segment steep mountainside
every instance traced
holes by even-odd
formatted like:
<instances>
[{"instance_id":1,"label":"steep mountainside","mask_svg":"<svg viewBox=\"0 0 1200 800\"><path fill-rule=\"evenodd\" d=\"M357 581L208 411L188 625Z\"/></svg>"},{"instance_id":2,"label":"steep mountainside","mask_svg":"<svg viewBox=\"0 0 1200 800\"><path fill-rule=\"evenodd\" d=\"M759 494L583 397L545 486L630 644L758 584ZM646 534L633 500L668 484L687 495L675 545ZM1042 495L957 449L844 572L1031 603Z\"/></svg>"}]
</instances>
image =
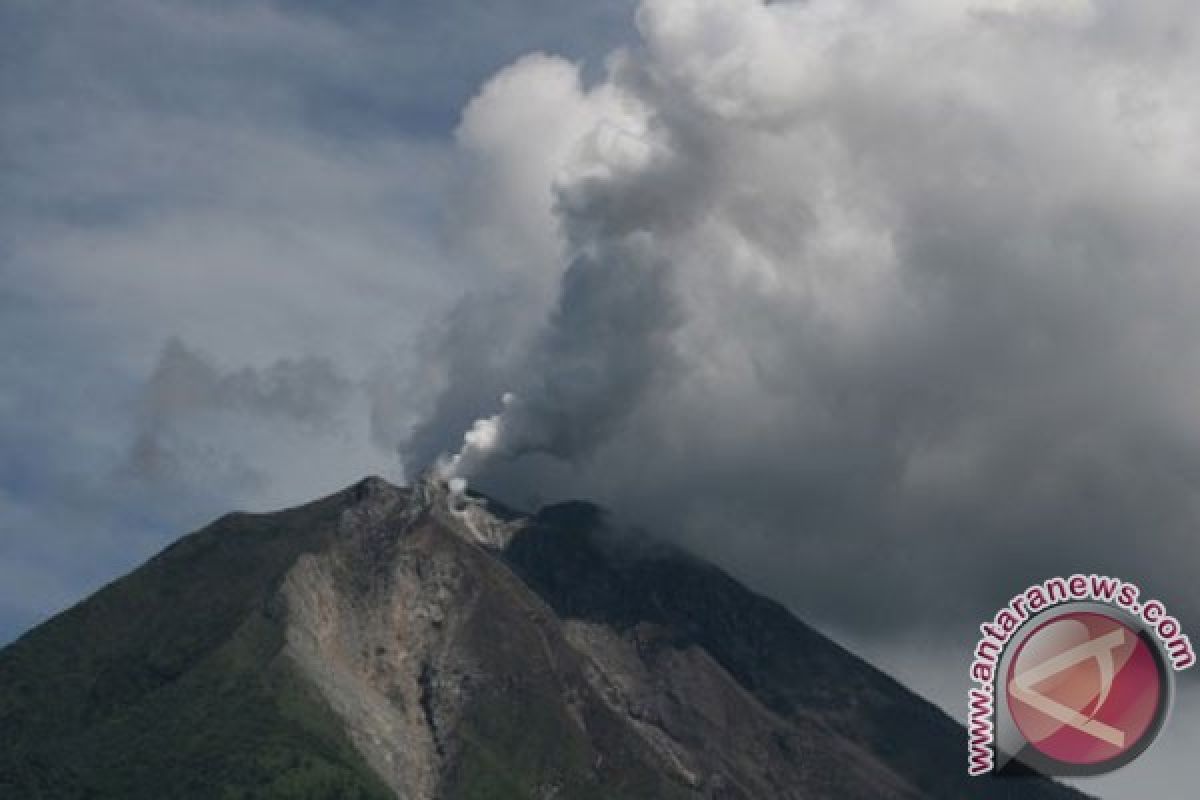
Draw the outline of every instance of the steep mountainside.
<instances>
[{"instance_id":1,"label":"steep mountainside","mask_svg":"<svg viewBox=\"0 0 1200 800\"><path fill-rule=\"evenodd\" d=\"M0 651L0 798L887 798L1066 798L1080 795L1042 779L967 781L962 728L915 695L713 567L672 550L612 534L595 506L572 502L522 516L481 498L458 499L431 481L406 490L373 478L321 501L276 514L231 514L177 543L139 569Z\"/></svg>"}]
</instances>

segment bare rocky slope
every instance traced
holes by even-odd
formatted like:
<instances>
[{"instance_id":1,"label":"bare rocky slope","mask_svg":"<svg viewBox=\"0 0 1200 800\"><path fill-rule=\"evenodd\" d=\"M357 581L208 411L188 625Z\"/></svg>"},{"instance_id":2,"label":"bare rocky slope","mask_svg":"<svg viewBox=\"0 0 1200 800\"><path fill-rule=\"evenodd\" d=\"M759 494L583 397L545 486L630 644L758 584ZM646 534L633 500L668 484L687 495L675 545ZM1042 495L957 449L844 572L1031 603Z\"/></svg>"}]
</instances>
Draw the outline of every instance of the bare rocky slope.
<instances>
[{"instance_id":1,"label":"bare rocky slope","mask_svg":"<svg viewBox=\"0 0 1200 800\"><path fill-rule=\"evenodd\" d=\"M970 780L965 776L964 731L940 711L717 569L674 550L611 532L600 509L584 503L559 504L525 516L480 497L459 498L431 480L408 490L370 477L343 492L299 508L273 514L232 514L173 545L146 565L0 651L0 797L614 798L1067 798L1081 795L1043 779Z\"/></svg>"}]
</instances>

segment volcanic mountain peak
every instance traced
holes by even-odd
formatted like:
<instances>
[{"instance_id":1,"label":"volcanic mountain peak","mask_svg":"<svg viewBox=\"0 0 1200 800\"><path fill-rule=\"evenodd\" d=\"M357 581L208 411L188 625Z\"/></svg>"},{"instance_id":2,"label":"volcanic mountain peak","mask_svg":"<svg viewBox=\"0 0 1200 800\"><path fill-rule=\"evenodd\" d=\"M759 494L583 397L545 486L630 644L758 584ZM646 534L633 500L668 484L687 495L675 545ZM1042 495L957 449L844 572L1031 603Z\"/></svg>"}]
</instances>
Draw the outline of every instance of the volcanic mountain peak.
<instances>
[{"instance_id":1,"label":"volcanic mountain peak","mask_svg":"<svg viewBox=\"0 0 1200 800\"><path fill-rule=\"evenodd\" d=\"M966 779L963 729L935 708L715 568L667 548L638 547L606 530L604 513L587 503L565 503L526 516L426 477L408 489L372 477L322 501L275 514L232 514L181 540L139 569L0 652L0 797L595 798L759 798L1078 797L1073 791L1041 779L1004 781Z\"/></svg>"},{"instance_id":2,"label":"volcanic mountain peak","mask_svg":"<svg viewBox=\"0 0 1200 800\"><path fill-rule=\"evenodd\" d=\"M526 517L511 512L485 497L453 486L430 469L421 475L412 488L410 505L404 518L410 522L427 513L448 529L484 547L502 551L527 522ZM390 485L380 477L366 478L363 483L375 487L375 491L384 491L381 487Z\"/></svg>"}]
</instances>

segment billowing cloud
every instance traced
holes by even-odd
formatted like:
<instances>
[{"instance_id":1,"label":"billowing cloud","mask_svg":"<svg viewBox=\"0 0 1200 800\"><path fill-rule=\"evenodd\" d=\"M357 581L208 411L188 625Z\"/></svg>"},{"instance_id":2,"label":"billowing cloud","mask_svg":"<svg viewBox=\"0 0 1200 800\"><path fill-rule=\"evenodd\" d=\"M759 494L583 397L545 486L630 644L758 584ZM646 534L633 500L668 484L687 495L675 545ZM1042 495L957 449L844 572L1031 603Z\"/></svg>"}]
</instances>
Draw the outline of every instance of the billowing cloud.
<instances>
[{"instance_id":1,"label":"billowing cloud","mask_svg":"<svg viewBox=\"0 0 1200 800\"><path fill-rule=\"evenodd\" d=\"M494 281L509 294L488 296L486 271L458 314L488 321L441 339L442 397L405 448L411 466L457 448L475 418L500 431L471 477L518 502L570 495L592 496L685 541L828 625L875 635L926 623L967 627L1013 590L1049 573L1095 570L1128 576L1169 599L1185 619L1200 619L1200 599L1192 575L1200 482L1200 430L1193 409L1200 382L1200 274L1196 270L1200 109L1188 85L1197 63L1195 16L1181 3L1156 4L1153 11L1107 2L761 3L745 0L647 1L636 15L641 42L613 55L602 79L577 88L571 63L546 57L519 61L493 79L467 108L461 140L502 141L549 96L569 125L527 125L518 152L495 146L479 156L533 217L558 235L557 269L546 266L546 246L532 247L523 290L513 288L511 252ZM504 390L519 399L501 410Z\"/></svg>"}]
</instances>

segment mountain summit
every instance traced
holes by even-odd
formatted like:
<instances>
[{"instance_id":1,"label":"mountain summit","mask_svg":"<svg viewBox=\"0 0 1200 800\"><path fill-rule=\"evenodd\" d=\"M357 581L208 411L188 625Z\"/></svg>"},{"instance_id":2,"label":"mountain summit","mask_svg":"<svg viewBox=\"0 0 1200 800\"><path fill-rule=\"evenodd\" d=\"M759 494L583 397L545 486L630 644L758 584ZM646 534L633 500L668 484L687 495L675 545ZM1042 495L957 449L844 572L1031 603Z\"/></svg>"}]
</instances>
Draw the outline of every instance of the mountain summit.
<instances>
[{"instance_id":1,"label":"mountain summit","mask_svg":"<svg viewBox=\"0 0 1200 800\"><path fill-rule=\"evenodd\" d=\"M610 531L603 510L586 503L559 504L526 516L480 496L455 493L432 479L404 489L371 477L339 493L299 508L268 514L232 513L177 542L145 565L0 651L0 797L9 798L676 798L1073 798L1081 795L1044 779L979 780L965 777L964 730L942 712L724 573L681 552Z\"/></svg>"}]
</instances>

